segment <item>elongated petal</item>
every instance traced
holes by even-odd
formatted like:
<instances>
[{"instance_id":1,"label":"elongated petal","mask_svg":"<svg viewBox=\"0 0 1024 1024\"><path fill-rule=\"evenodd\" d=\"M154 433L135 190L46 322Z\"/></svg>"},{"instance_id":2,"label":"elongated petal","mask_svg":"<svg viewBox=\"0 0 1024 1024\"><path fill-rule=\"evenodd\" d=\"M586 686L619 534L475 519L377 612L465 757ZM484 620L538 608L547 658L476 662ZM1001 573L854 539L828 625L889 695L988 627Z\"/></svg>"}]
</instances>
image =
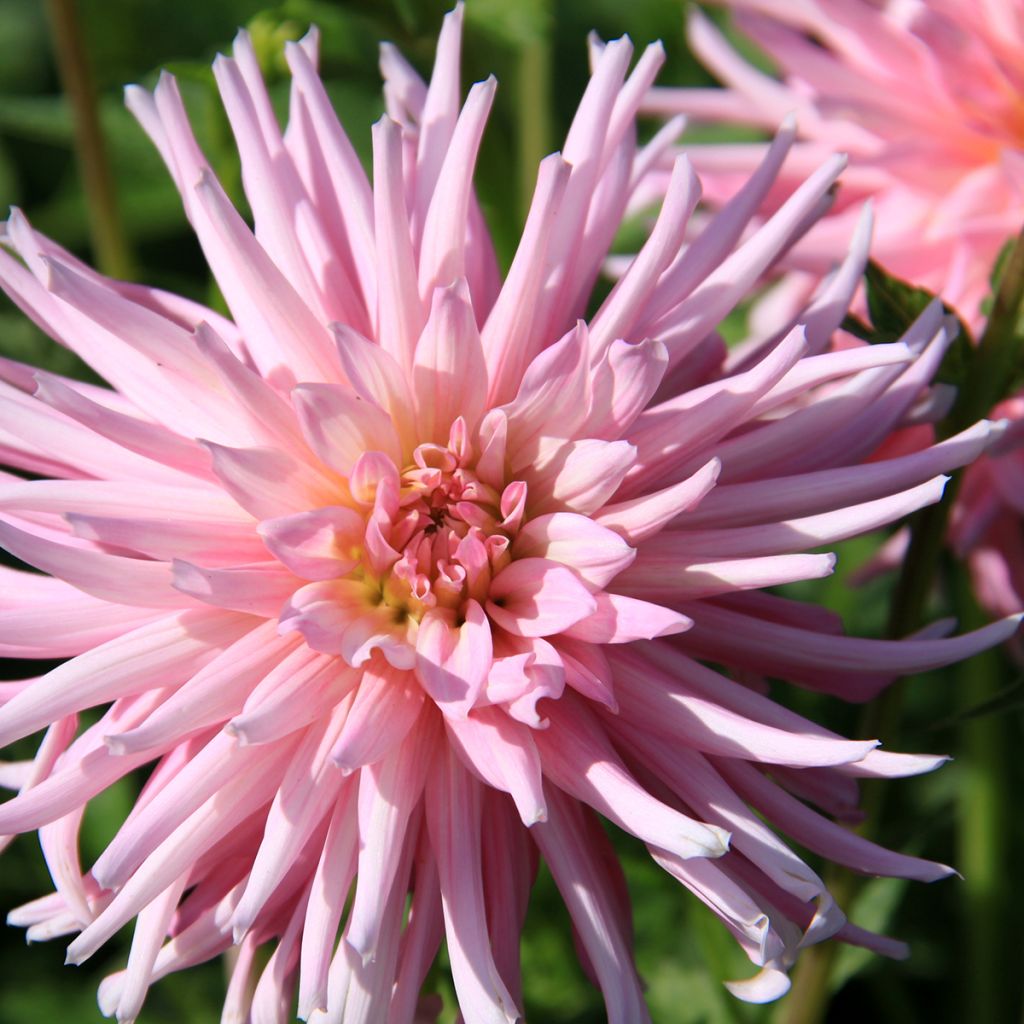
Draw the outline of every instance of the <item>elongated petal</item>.
<instances>
[{"instance_id":1,"label":"elongated petal","mask_svg":"<svg viewBox=\"0 0 1024 1024\"><path fill-rule=\"evenodd\" d=\"M479 708L463 719L449 718L446 722L448 733L465 764L488 784L511 794L524 824L530 826L547 818L542 786L540 760L528 728L493 708Z\"/></svg>"},{"instance_id":2,"label":"elongated petal","mask_svg":"<svg viewBox=\"0 0 1024 1024\"><path fill-rule=\"evenodd\" d=\"M451 955L453 976L461 1007L470 1018L483 1024L514 1024L520 1015L505 987L490 954L484 908L480 856L481 817L479 783L469 775L452 750L437 754L432 780L427 787L426 814L432 845L436 853L446 932Z\"/></svg>"}]
</instances>

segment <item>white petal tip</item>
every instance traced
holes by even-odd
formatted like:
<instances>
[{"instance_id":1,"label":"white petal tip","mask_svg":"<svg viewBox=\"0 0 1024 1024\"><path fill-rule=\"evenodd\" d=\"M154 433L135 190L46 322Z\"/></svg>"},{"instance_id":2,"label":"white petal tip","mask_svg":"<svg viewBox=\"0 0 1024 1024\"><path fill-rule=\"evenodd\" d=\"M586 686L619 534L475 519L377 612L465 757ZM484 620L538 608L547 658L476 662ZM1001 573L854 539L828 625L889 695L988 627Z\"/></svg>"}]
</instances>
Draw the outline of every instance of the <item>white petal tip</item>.
<instances>
[{"instance_id":1,"label":"white petal tip","mask_svg":"<svg viewBox=\"0 0 1024 1024\"><path fill-rule=\"evenodd\" d=\"M247 734L244 722L239 724L236 720L230 720L223 728L223 732L236 740L238 745L243 747L250 745L251 740Z\"/></svg>"},{"instance_id":2,"label":"white petal tip","mask_svg":"<svg viewBox=\"0 0 1024 1024\"><path fill-rule=\"evenodd\" d=\"M529 811L521 816L524 825L529 828L537 824L542 824L548 821L548 816L546 807L540 806Z\"/></svg>"},{"instance_id":3,"label":"white petal tip","mask_svg":"<svg viewBox=\"0 0 1024 1024\"><path fill-rule=\"evenodd\" d=\"M103 742L107 748L110 754L118 757L127 755L130 751L130 744L126 742L122 735L112 734L103 737Z\"/></svg>"},{"instance_id":4,"label":"white petal tip","mask_svg":"<svg viewBox=\"0 0 1024 1024\"><path fill-rule=\"evenodd\" d=\"M775 1001L788 992L790 988L790 981L787 975L782 971L767 967L752 978L738 981L725 982L725 986L732 995L746 1003L765 1003Z\"/></svg>"}]
</instances>

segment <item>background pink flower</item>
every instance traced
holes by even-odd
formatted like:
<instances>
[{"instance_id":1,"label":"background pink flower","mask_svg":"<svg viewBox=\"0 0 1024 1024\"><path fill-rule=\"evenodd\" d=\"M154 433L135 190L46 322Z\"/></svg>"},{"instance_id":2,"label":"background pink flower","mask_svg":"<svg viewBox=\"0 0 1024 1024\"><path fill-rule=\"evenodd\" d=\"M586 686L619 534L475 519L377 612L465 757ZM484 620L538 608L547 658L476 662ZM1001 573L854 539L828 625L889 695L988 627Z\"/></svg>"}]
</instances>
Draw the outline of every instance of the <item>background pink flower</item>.
<instances>
[{"instance_id":1,"label":"background pink flower","mask_svg":"<svg viewBox=\"0 0 1024 1024\"><path fill-rule=\"evenodd\" d=\"M877 215L871 254L889 273L941 295L977 334L985 327L984 303L999 252L1024 224L1024 14L1016 0L988 0L978 4L952 0L893 0L879 5L862 0L726 0L738 27L778 63L780 82L741 58L707 18L694 8L688 25L693 50L727 89L653 89L644 107L658 113L684 113L696 120L774 129L787 115L796 114L800 139L778 179L780 189L834 150L850 154L833 211L795 245L789 259L790 274L770 301L799 305L828 267L828 252L852 230L862 202L870 197ZM1021 401L1014 397L990 414L1015 422L998 452L972 466L954 515L952 539L959 556L968 556L979 600L993 614L1004 615L1024 608L1024 552L1020 538L1024 496L1024 454L1019 450ZM765 144L728 143L687 148L713 201L723 202L762 158ZM898 561L903 549L894 543L889 557ZM646 188L658 190L657 171Z\"/></svg>"},{"instance_id":2,"label":"background pink flower","mask_svg":"<svg viewBox=\"0 0 1024 1024\"><path fill-rule=\"evenodd\" d=\"M871 253L890 273L940 294L972 325L978 325L996 255L1024 221L1024 76L1024 17L1016 0L986 0L977 4L952 0L780 0L725 0L739 28L778 64L779 80L755 68L740 56L706 17L694 8L689 19L689 40L696 54L727 89L654 89L644 108L666 114L684 113L696 121L750 125L774 131L787 115L796 114L800 140L778 182L783 189L831 151L849 153L850 161L833 212L794 249L793 262L816 273L828 268L836 241L848 236L864 198L873 198L878 219ZM762 144L696 146L690 152L710 196L721 198L731 193L762 157Z\"/></svg>"},{"instance_id":3,"label":"background pink flower","mask_svg":"<svg viewBox=\"0 0 1024 1024\"><path fill-rule=\"evenodd\" d=\"M913 417L953 333L936 302L898 344L829 352L865 262L870 223L794 323L723 361L716 326L818 215L844 164L828 159L749 238L744 237L794 141L784 130L734 202L688 247L683 241L701 189L687 159L677 160L653 236L593 317L581 318L632 191L667 143L637 147L633 118L662 60L655 45L635 65L627 39L604 46L562 152L543 161L517 257L501 277L471 183L495 82L478 83L460 102L460 7L446 19L429 88L391 47L382 52L388 115L373 128L373 185L367 180L316 76L317 34L287 48L293 83L287 128L281 133L245 34L214 70L239 148L255 232L235 211L194 140L173 78L127 99L170 168L232 319L165 292L102 278L35 231L16 210L6 224L0 283L21 309L109 381L109 390L2 362L0 444L9 465L47 480L5 474L0 489L0 543L46 575L4 568L0 652L20 658L69 658L46 675L0 688L2 743L46 729L35 760L5 765L0 780L20 792L0 809L0 834L38 830L56 891L9 915L33 940L74 934L68 959L79 963L134 918L129 964L101 986L103 1012L133 1021L152 981L237 947L224 1019L284 1020L297 1008L310 1021L414 1021L427 970L444 938L463 1016L474 1023L520 1019L519 937L539 856L545 860L574 921L582 960L617 1023L649 1020L631 957L631 922L622 876L598 815L641 839L661 866L712 907L761 971L732 990L756 1002L779 996L800 947L832 936L898 957L903 945L848 924L818 876L763 823L767 818L804 847L860 871L933 880L951 869L874 846L833 821L856 817L857 779L927 772L942 758L881 752L874 740L844 740L769 698L767 675L852 700L868 700L897 674L948 663L1007 637L1013 619L950 640L939 625L903 643L850 639L827 611L764 592L774 584L828 575L833 556L811 552L938 500L947 472L979 455L991 440L988 423L915 453L869 462L888 435ZM88 801L140 765L152 766L140 798L102 855L83 872L76 838Z\"/></svg>"}]
</instances>

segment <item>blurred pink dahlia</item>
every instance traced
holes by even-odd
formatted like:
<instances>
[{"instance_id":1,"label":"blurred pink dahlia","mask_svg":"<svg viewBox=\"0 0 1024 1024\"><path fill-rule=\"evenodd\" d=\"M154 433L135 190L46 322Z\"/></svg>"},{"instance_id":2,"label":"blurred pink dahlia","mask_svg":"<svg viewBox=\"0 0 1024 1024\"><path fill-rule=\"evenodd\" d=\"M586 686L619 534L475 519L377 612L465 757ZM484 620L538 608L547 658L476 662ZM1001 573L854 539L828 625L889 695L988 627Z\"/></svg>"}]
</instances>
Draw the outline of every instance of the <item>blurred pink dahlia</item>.
<instances>
[{"instance_id":1,"label":"blurred pink dahlia","mask_svg":"<svg viewBox=\"0 0 1024 1024\"><path fill-rule=\"evenodd\" d=\"M982 309L999 252L1024 225L1024 6L1017 0L721 0L734 14L737 26L777 62L781 82L748 64L696 8L689 18L689 39L695 52L727 89L653 89L643 104L646 111L687 116L697 121L772 129L794 113L800 135L764 207L776 207L789 189L830 152L842 150L851 156L834 209L796 244L786 260L787 275L763 302L769 319L783 309L798 308L830 267L837 242L848 235L866 198L872 199L878 220L870 254L892 274L941 295L977 333L985 327ZM993 409L991 416L1011 424L998 449L971 466L953 515L951 541L958 555L968 559L977 597L992 614L1005 615L1024 609L1024 396L1019 395ZM764 142L692 146L686 150L701 174L707 197L719 204L731 197L764 155ZM642 188L643 195L664 191L673 152L669 148ZM879 564L900 561L908 538L905 532L896 535Z\"/></svg>"},{"instance_id":2,"label":"blurred pink dahlia","mask_svg":"<svg viewBox=\"0 0 1024 1024\"><path fill-rule=\"evenodd\" d=\"M973 326L981 321L980 306L989 289L989 276L1001 247L1024 224L1024 6L1014 0L720 0L734 13L737 26L777 63L781 82L749 64L696 8L690 15L689 38L694 51L727 89L655 89L643 104L647 111L686 115L697 121L740 124L773 130L790 112L797 115L800 139L776 184L780 195L834 150L851 156L834 211L796 246L792 262L817 274L831 266L837 241L846 237L864 199L873 196L879 221L871 254L892 274L940 294ZM720 199L732 193L763 157L763 143L699 146L689 151L709 194Z\"/></svg>"},{"instance_id":3,"label":"blurred pink dahlia","mask_svg":"<svg viewBox=\"0 0 1024 1024\"><path fill-rule=\"evenodd\" d=\"M42 677L1 685L0 743L47 728L34 761L4 764L0 780L20 792L0 808L0 834L38 830L56 892L10 913L32 940L74 934L67 957L79 963L134 918L128 966L103 982L100 1007L123 1022L135 1019L151 982L238 946L223 1019L284 1022L296 1010L309 1021L410 1023L442 939L464 1019L477 1024L520 1020L519 937L539 856L547 862L574 922L581 957L618 1024L649 1020L632 960L629 903L600 815L642 840L660 865L715 910L761 972L732 989L754 1001L779 996L799 947L831 936L898 956L902 945L847 924L817 875L763 823L766 818L806 848L860 871L935 880L950 869L877 847L832 821L855 816L858 778L926 772L942 758L879 752L873 740L844 740L770 700L764 676L863 701L898 674L943 664L1007 637L1012 620L951 640L938 628L903 643L847 638L829 612L764 592L766 586L828 574L832 556L802 553L892 520L939 497L945 472L975 457L988 444L988 424L911 455L868 461L888 434L914 415L951 335L937 304L896 344L826 352L865 262L866 230L796 321L722 369L715 326L823 210L843 161L826 160L748 240L741 241L792 140L784 132L740 194L689 247L682 242L700 189L685 157L678 160L654 234L589 323L580 318L627 201L664 141L637 148L633 119L662 58L652 46L628 75L632 46L623 38L604 47L561 153L543 161L521 245L502 281L472 189L473 165L495 86L487 80L459 102L460 9L446 19L429 88L391 47L382 52L388 114L374 127L371 187L316 77L316 34L287 49L293 80L288 126L282 136L245 35L214 69L240 151L255 234L232 206L193 139L174 80L163 76L153 95L132 87L127 100L166 160L233 320L163 292L100 278L12 213L0 259L1 285L27 314L106 377L110 391L4 361L0 440L8 464L48 480L5 474L0 489L0 542L39 573L3 568L0 651L9 657L70 659ZM76 839L87 801L139 766L152 766L138 802L101 856L83 872Z\"/></svg>"}]
</instances>

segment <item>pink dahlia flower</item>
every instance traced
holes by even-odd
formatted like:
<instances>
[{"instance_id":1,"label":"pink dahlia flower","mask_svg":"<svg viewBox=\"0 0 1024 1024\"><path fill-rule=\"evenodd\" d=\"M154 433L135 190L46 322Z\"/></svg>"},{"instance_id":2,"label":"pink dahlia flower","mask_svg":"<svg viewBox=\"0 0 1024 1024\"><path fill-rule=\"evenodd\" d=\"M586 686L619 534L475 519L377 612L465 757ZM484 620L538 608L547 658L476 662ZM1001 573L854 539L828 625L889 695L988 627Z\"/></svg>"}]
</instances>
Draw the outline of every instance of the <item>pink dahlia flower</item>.
<instances>
[{"instance_id":1,"label":"pink dahlia flower","mask_svg":"<svg viewBox=\"0 0 1024 1024\"><path fill-rule=\"evenodd\" d=\"M834 211L796 249L793 262L817 272L829 267L837 238L845 237L865 197L873 197L879 221L871 253L892 274L940 294L971 324L979 324L993 264L1002 246L1024 224L1024 8L1013 0L721 0L735 15L737 26L778 63L781 82L748 64L696 8L690 16L689 35L692 49L728 89L655 89L645 103L647 111L686 114L697 120L748 125L773 130L791 112L797 116L801 138L777 183L781 188L799 180L829 152L848 152L850 161ZM720 198L733 192L763 156L763 144L704 145L690 152L710 194Z\"/></svg>"},{"instance_id":2,"label":"pink dahlia flower","mask_svg":"<svg viewBox=\"0 0 1024 1024\"><path fill-rule=\"evenodd\" d=\"M692 119L772 129L791 113L796 115L800 137L766 202L770 210L790 186L833 150L851 156L833 212L797 243L787 262L788 276L765 303L770 311L800 303L829 267L836 242L850 231L866 197L874 203L878 224L871 255L892 274L943 296L978 333L984 328L982 305L999 252L1024 224L1024 10L1018 0L750 0L725 0L739 27L777 62L781 82L748 65L699 11L692 11L689 27L692 48L727 89L654 89L645 101L647 111L689 115ZM1004 615L1024 609L1024 547L1021 518L1024 513L1024 398L1018 396L994 409L991 417L1013 422L997 453L972 466L954 513L951 538L958 555L968 558L978 598L993 614ZM720 203L733 194L764 155L765 143L691 146L687 151L702 175L708 197ZM649 174L644 193L663 191L668 175L666 159ZM900 560L907 535L899 534L884 561Z\"/></svg>"},{"instance_id":3,"label":"pink dahlia flower","mask_svg":"<svg viewBox=\"0 0 1024 1024\"><path fill-rule=\"evenodd\" d=\"M0 649L5 656L69 659L48 674L0 688L0 743L46 730L34 761L3 765L0 780L20 792L0 808L0 834L38 830L56 890L9 915L33 940L74 934L67 957L77 964L134 919L128 965L101 985L101 1008L133 1021L152 982L237 946L224 1020L285 1021L294 1006L308 1021L409 1023L442 939L464 1019L479 1024L520 1019L519 937L539 856L546 861L573 918L582 959L619 1024L649 1020L631 957L631 924L622 876L599 822L601 815L647 844L655 860L717 913L761 971L733 990L755 1001L780 995L799 947L831 936L898 956L902 945L847 924L817 875L762 822L766 818L806 848L860 871L935 880L950 869L877 847L833 822L855 814L858 778L926 772L942 758L881 752L873 740L844 740L771 700L763 676L862 701L896 674L940 665L1007 637L1013 621L949 640L938 629L901 643L846 638L830 613L764 592L766 586L828 574L833 556L803 552L892 520L939 497L945 473L986 447L987 424L913 455L865 461L919 403L951 334L936 304L900 343L832 354L824 351L862 271L866 232L796 323L719 376L715 325L821 210L843 163L827 160L747 242L740 239L792 140L783 134L741 195L691 247L682 242L700 187L682 157L651 240L588 323L580 317L625 205L656 150L637 148L633 118L662 58L653 46L631 71L627 39L604 48L561 153L543 161L520 247L503 281L473 194L471 177L495 82L477 83L459 104L460 9L446 19L429 88L390 47L382 54L389 114L373 128L373 185L366 178L316 76L316 35L287 49L294 81L287 129L280 133L246 36L214 68L239 147L255 234L230 204L194 140L173 78L127 100L164 156L233 319L171 295L98 277L12 213L0 262L2 287L35 321L97 369L110 391L4 361L0 442L11 466L48 479L2 478L0 541L39 573L3 568ZM142 765L150 772L137 803L101 856L82 870L76 838L88 800Z\"/></svg>"}]
</instances>

